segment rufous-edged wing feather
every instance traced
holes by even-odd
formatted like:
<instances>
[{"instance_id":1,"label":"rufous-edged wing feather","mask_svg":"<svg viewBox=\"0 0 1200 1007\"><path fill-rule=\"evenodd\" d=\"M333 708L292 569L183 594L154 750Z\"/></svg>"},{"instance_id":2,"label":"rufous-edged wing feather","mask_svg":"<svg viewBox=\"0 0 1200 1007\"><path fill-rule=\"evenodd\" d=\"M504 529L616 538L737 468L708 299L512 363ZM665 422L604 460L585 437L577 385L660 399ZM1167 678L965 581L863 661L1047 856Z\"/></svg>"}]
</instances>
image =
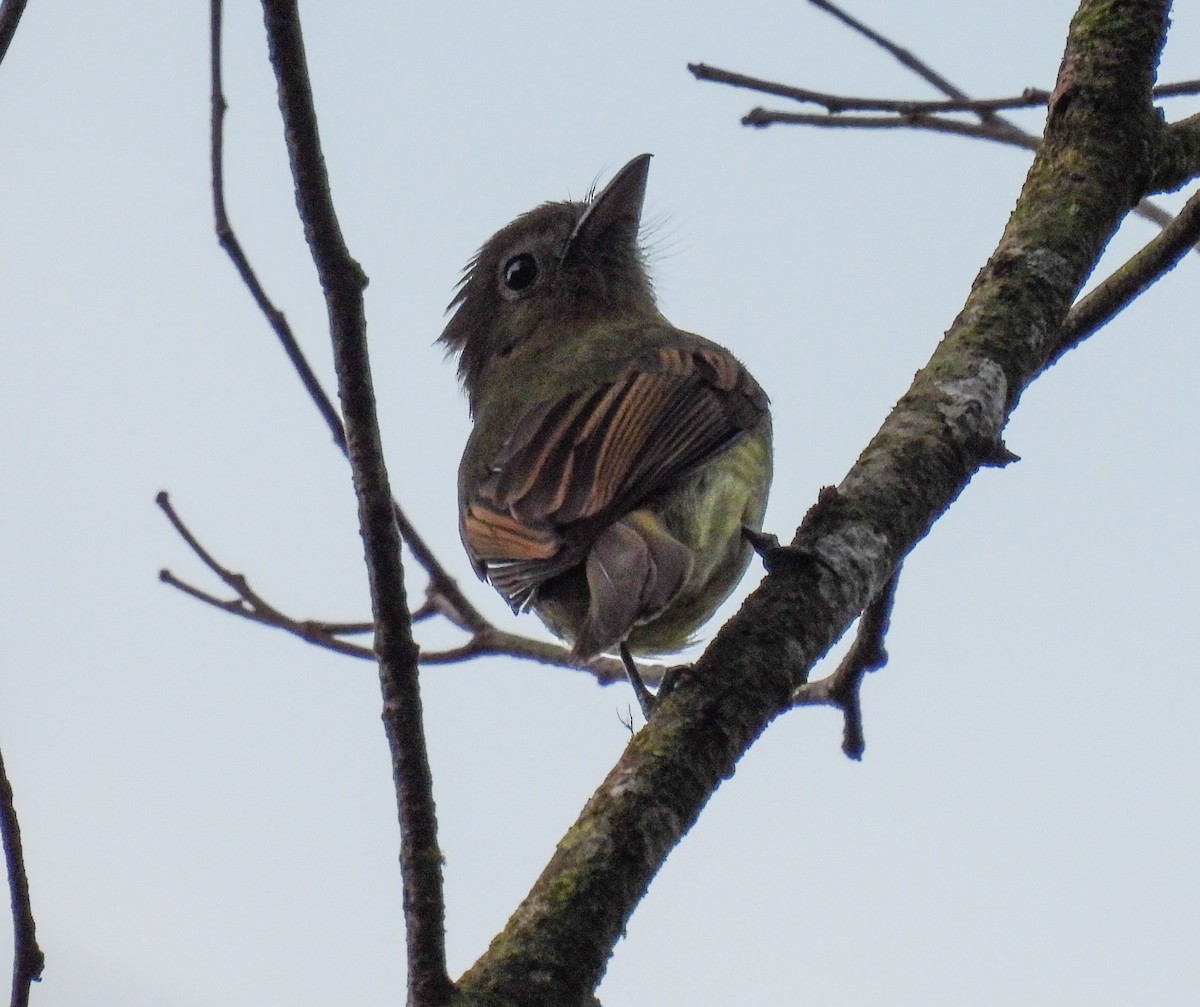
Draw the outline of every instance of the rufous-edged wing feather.
<instances>
[{"instance_id":1,"label":"rufous-edged wing feather","mask_svg":"<svg viewBox=\"0 0 1200 1007\"><path fill-rule=\"evenodd\" d=\"M768 403L764 392L733 356L716 347L659 350L655 356L638 361L612 381L587 388L531 409L520 421L491 467L491 475L477 487L463 514L463 536L474 561L515 608L527 605L538 585L580 563L601 531L635 508L640 502L696 469L760 422Z\"/></svg>"}]
</instances>

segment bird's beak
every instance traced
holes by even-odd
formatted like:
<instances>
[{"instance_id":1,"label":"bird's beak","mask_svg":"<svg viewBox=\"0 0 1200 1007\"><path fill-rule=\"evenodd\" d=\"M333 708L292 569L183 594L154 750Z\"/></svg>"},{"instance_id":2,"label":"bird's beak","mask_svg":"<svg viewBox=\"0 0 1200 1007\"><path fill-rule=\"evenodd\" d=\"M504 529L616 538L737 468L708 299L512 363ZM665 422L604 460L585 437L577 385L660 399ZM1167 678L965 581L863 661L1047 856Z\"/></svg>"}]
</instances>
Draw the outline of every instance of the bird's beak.
<instances>
[{"instance_id":1,"label":"bird's beak","mask_svg":"<svg viewBox=\"0 0 1200 1007\"><path fill-rule=\"evenodd\" d=\"M645 153L635 157L619 170L603 190L596 194L579 220L567 241L563 253L563 259L567 258L574 247L588 245L602 234L613 232L632 241L636 241L646 189L651 154Z\"/></svg>"}]
</instances>

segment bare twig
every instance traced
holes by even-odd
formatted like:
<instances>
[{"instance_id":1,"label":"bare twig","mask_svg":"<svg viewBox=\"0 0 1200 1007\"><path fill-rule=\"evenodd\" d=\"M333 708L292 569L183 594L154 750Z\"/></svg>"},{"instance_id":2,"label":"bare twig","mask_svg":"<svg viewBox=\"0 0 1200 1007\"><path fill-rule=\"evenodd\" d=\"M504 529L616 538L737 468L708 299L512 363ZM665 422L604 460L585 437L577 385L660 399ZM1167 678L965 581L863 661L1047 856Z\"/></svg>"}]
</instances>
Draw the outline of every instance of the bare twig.
<instances>
[{"instance_id":1,"label":"bare twig","mask_svg":"<svg viewBox=\"0 0 1200 1007\"><path fill-rule=\"evenodd\" d=\"M211 0L212 85L212 147L215 211L220 239L272 325L335 438L351 461L364 541L375 628L374 648L379 662L385 729L391 750L401 832L401 869L404 885L410 1003L423 1007L445 1003L453 991L445 963L443 887L431 778L425 742L417 672L418 649L412 639L401 564L399 524L404 517L390 494L375 415L366 346L362 291L367 279L346 249L334 210L320 145L297 6L288 0L264 0L263 9L298 208L326 299L345 421L344 426L304 359L281 315L265 298L229 228L223 198L221 134L225 104L220 77L221 2ZM408 525L414 550L428 552Z\"/></svg>"},{"instance_id":2,"label":"bare twig","mask_svg":"<svg viewBox=\"0 0 1200 1007\"><path fill-rule=\"evenodd\" d=\"M943 100L929 100L870 98L832 94L782 84L702 64L688 64L688 70L699 80L705 80L823 106L830 113L853 111L879 111L907 115L918 113L970 112L980 114L1001 109L1043 107L1049 99L1049 92L1033 88L1026 89L1020 96L988 99L955 98Z\"/></svg>"},{"instance_id":3,"label":"bare twig","mask_svg":"<svg viewBox=\"0 0 1200 1007\"><path fill-rule=\"evenodd\" d=\"M963 97L932 101L915 98L878 98L853 95L834 95L827 91L816 91L745 74L698 62L689 62L688 71L698 80L711 80L715 84L722 84L811 104L820 104L828 113L836 115L847 112L889 112L898 115L933 115L951 112L971 112L986 120L986 114L1003 109L1043 107L1050 99L1050 92L1039 88L1027 88L1018 95L998 98L979 98ZM1164 97L1199 94L1200 80L1181 80L1174 84L1161 84L1154 88L1154 97Z\"/></svg>"},{"instance_id":4,"label":"bare twig","mask_svg":"<svg viewBox=\"0 0 1200 1007\"><path fill-rule=\"evenodd\" d=\"M755 107L741 119L743 125L761 127L779 124L804 125L827 128L887 129L900 128L913 128L983 139L1036 150L1039 142L1037 137L984 123L971 123L923 113L873 116L859 115L853 116L782 112Z\"/></svg>"},{"instance_id":5,"label":"bare twig","mask_svg":"<svg viewBox=\"0 0 1200 1007\"><path fill-rule=\"evenodd\" d=\"M348 447L341 417L300 347L283 312L274 304L259 281L229 220L225 203L223 161L223 123L227 106L223 93L220 58L221 4L213 2L211 14L211 121L210 154L215 225L219 243L229 256L247 289L275 333L287 357L326 424L337 447L348 458ZM397 502L393 500L394 513L401 535L418 563L425 569L437 591L444 595L471 627L484 627L487 623L435 556Z\"/></svg>"},{"instance_id":6,"label":"bare twig","mask_svg":"<svg viewBox=\"0 0 1200 1007\"><path fill-rule=\"evenodd\" d=\"M221 48L222 3L213 1L210 10L210 42L211 112L210 143L211 177L215 224L219 244L231 259L239 275L257 305L270 324L307 391L329 427L338 446L345 452L345 439L340 417L303 354L284 314L271 300L260 283L229 221L225 204L223 158L223 127L227 104L223 94Z\"/></svg>"},{"instance_id":7,"label":"bare twig","mask_svg":"<svg viewBox=\"0 0 1200 1007\"><path fill-rule=\"evenodd\" d=\"M184 580L168 569L160 569L159 580L202 603L228 614L284 631L308 643L346 656L373 661L376 657L373 647L349 642L339 638L373 632L374 624L369 622L336 622L292 617L265 599L251 587L245 575L233 571L219 561L199 541L180 516L165 491L157 495L156 502L176 531L197 556L235 595L231 598L221 598ZM552 666L588 672L599 684L607 685L626 681L623 665L617 659L600 656L584 663L573 657L568 647L503 631L489 624L474 629L462 622L445 598L431 590L429 596L413 618L441 615L471 636L461 646L439 651L423 651L420 656L421 663L427 665L449 664L487 656L503 655ZM648 665L645 669L647 681L657 682L661 675L661 668Z\"/></svg>"},{"instance_id":8,"label":"bare twig","mask_svg":"<svg viewBox=\"0 0 1200 1007\"><path fill-rule=\"evenodd\" d=\"M267 601L249 585L247 578L223 565L201 544L179 515L165 492L160 492L155 500L178 534L209 569L234 593L234 597L224 599L183 580L168 569L160 570L161 581L194 599L228 614L287 632L308 643L354 658L376 660L373 647L351 643L339 637L369 633L374 629L373 623L355 622L347 623L294 618ZM559 644L542 641L506 632L489 625L473 632L459 621L440 595L432 594L420 612L443 615L460 628L472 633L466 643L446 650L422 652L421 663L429 665L449 664L480 657L502 655L531 660L538 663L588 672L602 685L626 681L622 663L613 658L599 657L583 663L573 658L569 649ZM662 670L649 665L645 670L649 681L657 681Z\"/></svg>"},{"instance_id":9,"label":"bare twig","mask_svg":"<svg viewBox=\"0 0 1200 1007\"><path fill-rule=\"evenodd\" d=\"M300 621L294 620L273 609L261 609L246 603L243 598L221 599L180 579L169 570L161 569L159 575L160 581L199 601L226 612L260 624L284 630L311 644L348 656L375 661L375 652L369 647L351 644L336 638L337 630L328 624L316 621Z\"/></svg>"},{"instance_id":10,"label":"bare twig","mask_svg":"<svg viewBox=\"0 0 1200 1007\"><path fill-rule=\"evenodd\" d=\"M1200 191L1191 196L1177 215L1167 223L1159 234L1073 306L1066 318L1058 336L1058 344L1047 366L1051 365L1110 320L1150 286L1173 268L1200 240Z\"/></svg>"},{"instance_id":11,"label":"bare twig","mask_svg":"<svg viewBox=\"0 0 1200 1007\"><path fill-rule=\"evenodd\" d=\"M828 0L809 0L813 5L833 16L886 51L902 64L942 93L953 99L970 101L969 96L935 71L931 67L908 50L888 39L856 19ZM994 122L1001 121L994 110L980 110L980 119Z\"/></svg>"},{"instance_id":12,"label":"bare twig","mask_svg":"<svg viewBox=\"0 0 1200 1007\"><path fill-rule=\"evenodd\" d=\"M905 66L942 93L953 99L970 100L968 95L943 77L911 52L883 36L856 19L828 0L809 0L813 5L830 14L883 49ZM996 134L988 138L1036 151L1041 138L1024 130L995 111L985 109L978 112L982 124L998 127ZM1161 227L1171 219L1171 215L1146 198L1142 198L1136 206L1133 212ZM950 128L942 132L953 132Z\"/></svg>"},{"instance_id":13,"label":"bare twig","mask_svg":"<svg viewBox=\"0 0 1200 1007\"><path fill-rule=\"evenodd\" d=\"M31 983L40 980L44 965L44 955L37 942L35 922L32 913L30 892L24 862L19 825L12 789L0 753L0 833L2 837L9 885L14 942L14 953L10 1002L11 1007L24 1007L28 1004Z\"/></svg>"},{"instance_id":14,"label":"bare twig","mask_svg":"<svg viewBox=\"0 0 1200 1007\"><path fill-rule=\"evenodd\" d=\"M1156 85L1153 90L1154 97L1167 97L1192 95L1200 92L1200 79L1175 82L1176 83Z\"/></svg>"},{"instance_id":15,"label":"bare twig","mask_svg":"<svg viewBox=\"0 0 1200 1007\"><path fill-rule=\"evenodd\" d=\"M860 696L861 683L866 674L882 668L888 660L884 642L890 622L900 571L898 566L880 593L865 608L860 619L855 640L835 671L825 678L801 685L793 692L793 706L824 704L838 707L844 715L843 751L850 759L860 760L865 749Z\"/></svg>"},{"instance_id":16,"label":"bare twig","mask_svg":"<svg viewBox=\"0 0 1200 1007\"><path fill-rule=\"evenodd\" d=\"M742 120L743 125L761 128L777 124L805 125L828 128L863 128L867 129L912 128L989 140L1036 151L1041 139L998 114L998 108L1021 107L1010 99L975 100L910 51L887 38L827 0L809 0L814 6L828 13L875 44L951 100L947 102L914 102L830 95L698 64L689 64L689 69L699 78L825 105L829 115L791 113L754 107ZM1133 210L1136 214L1161 227L1171 220L1171 214L1144 197ZM1200 81L1186 81L1154 89L1154 97L1196 93L1200 88ZM979 124L962 123L938 113L963 110L977 115ZM842 111L855 109L895 112L896 117L886 116L841 115ZM1023 93L1039 97L1046 92L1030 89Z\"/></svg>"},{"instance_id":17,"label":"bare twig","mask_svg":"<svg viewBox=\"0 0 1200 1007\"><path fill-rule=\"evenodd\" d=\"M10 895L14 948L10 998L10 1007L27 1007L31 984L40 980L44 965L44 955L37 942L35 922L32 913L31 900L13 792L0 753L0 838L3 844ZM26 6L26 0L3 0L0 4L0 63L6 56Z\"/></svg>"},{"instance_id":18,"label":"bare twig","mask_svg":"<svg viewBox=\"0 0 1200 1007\"><path fill-rule=\"evenodd\" d=\"M346 642L337 637L372 631L374 625L361 623L330 623L311 620L296 620L286 615L266 601L252 589L244 575L236 573L223 566L201 545L176 512L166 492L160 492L155 500L177 532L200 559L225 584L235 592L233 599L221 599L182 580L166 569L160 571L158 579L195 599L230 614L265 625L284 630L312 644L349 656L374 660L375 655L372 648Z\"/></svg>"},{"instance_id":19,"label":"bare twig","mask_svg":"<svg viewBox=\"0 0 1200 1007\"><path fill-rule=\"evenodd\" d=\"M940 100L898 99L842 95L802 88L699 63L688 63L687 68L697 80L709 81L822 106L831 114L850 112L888 112L900 115L933 114L960 112L973 113L983 118L985 113L1009 109L1035 108L1045 106L1050 97L1050 91L1029 86L1018 95L997 98L975 99L965 96ZM1157 98L1200 93L1200 79L1156 86L1153 93Z\"/></svg>"},{"instance_id":20,"label":"bare twig","mask_svg":"<svg viewBox=\"0 0 1200 1007\"><path fill-rule=\"evenodd\" d=\"M366 277L347 249L333 203L321 145L297 3L293 0L263 0L264 18L299 213L326 301L348 453L351 461L372 604L383 705L383 720L391 754L401 836L400 864L404 890L409 1002L416 1007L439 1007L453 995L445 957L445 907L441 858L418 679L418 649L412 638L401 556L401 542L380 439L369 365L363 295Z\"/></svg>"},{"instance_id":21,"label":"bare twig","mask_svg":"<svg viewBox=\"0 0 1200 1007\"><path fill-rule=\"evenodd\" d=\"M422 664L446 664L479 657L494 656L507 656L530 660L544 665L588 672L600 684L605 685L626 682L623 666L615 659L601 656L584 663L572 658L569 649L558 644L540 641L489 627L474 636L464 645L446 651L422 653ZM662 669L655 666L645 667L647 681L656 682L661 677Z\"/></svg>"}]
</instances>

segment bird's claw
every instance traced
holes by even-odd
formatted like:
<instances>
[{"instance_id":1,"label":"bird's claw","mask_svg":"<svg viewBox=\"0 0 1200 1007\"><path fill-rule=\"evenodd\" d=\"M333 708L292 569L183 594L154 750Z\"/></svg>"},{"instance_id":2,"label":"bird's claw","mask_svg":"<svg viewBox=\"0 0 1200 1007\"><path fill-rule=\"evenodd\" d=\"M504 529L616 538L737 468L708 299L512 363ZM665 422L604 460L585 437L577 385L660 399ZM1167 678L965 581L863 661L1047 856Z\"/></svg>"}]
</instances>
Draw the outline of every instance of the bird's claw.
<instances>
[{"instance_id":1,"label":"bird's claw","mask_svg":"<svg viewBox=\"0 0 1200 1007\"><path fill-rule=\"evenodd\" d=\"M814 551L802 546L781 544L777 536L772 533L759 531L743 526L742 535L760 557L768 574L785 565L799 566L819 563L832 573L838 573L824 558Z\"/></svg>"}]
</instances>

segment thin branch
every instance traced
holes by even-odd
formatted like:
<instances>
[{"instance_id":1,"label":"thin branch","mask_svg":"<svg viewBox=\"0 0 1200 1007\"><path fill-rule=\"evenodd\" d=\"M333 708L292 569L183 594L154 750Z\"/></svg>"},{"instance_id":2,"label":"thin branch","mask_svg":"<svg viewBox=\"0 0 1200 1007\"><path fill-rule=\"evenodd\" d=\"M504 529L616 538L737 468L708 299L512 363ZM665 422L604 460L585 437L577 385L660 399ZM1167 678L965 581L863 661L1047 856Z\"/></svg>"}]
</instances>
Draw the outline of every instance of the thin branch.
<instances>
[{"instance_id":1,"label":"thin branch","mask_svg":"<svg viewBox=\"0 0 1200 1007\"><path fill-rule=\"evenodd\" d=\"M809 0L813 5L826 12L886 51L898 61L942 93L953 99L970 101L969 96L935 71L927 64L910 51L893 42L856 19L836 5L826 0ZM980 118L985 121L998 122L1003 121L994 110L980 110Z\"/></svg>"},{"instance_id":2,"label":"thin branch","mask_svg":"<svg viewBox=\"0 0 1200 1007\"><path fill-rule=\"evenodd\" d=\"M743 125L761 128L776 124L807 125L825 128L891 129L898 128L910 128L958 135L1004 143L1035 151L1040 141L1035 136L983 123L966 122L920 113L880 116L797 113L770 110L757 107L746 114L741 121Z\"/></svg>"},{"instance_id":3,"label":"thin branch","mask_svg":"<svg viewBox=\"0 0 1200 1007\"><path fill-rule=\"evenodd\" d=\"M887 52L902 64L942 93L953 99L970 100L968 95L934 70L914 54L859 21L828 0L810 0L811 4L828 13ZM981 110L978 115L983 123L997 127L997 132L988 138L1036 151L1040 142L1040 138L1022 129L1014 123L992 110ZM1134 208L1136 214L1162 227L1172 216L1147 198L1142 198ZM962 135L985 135L967 133L963 130ZM956 132L949 128L941 132Z\"/></svg>"},{"instance_id":4,"label":"thin branch","mask_svg":"<svg viewBox=\"0 0 1200 1007\"><path fill-rule=\"evenodd\" d=\"M1152 92L1155 98L1192 95L1200 93L1200 79L1195 79L1166 84L1156 85Z\"/></svg>"},{"instance_id":5,"label":"thin branch","mask_svg":"<svg viewBox=\"0 0 1200 1007\"><path fill-rule=\"evenodd\" d=\"M966 96L941 100L895 99L834 94L784 84L701 63L688 63L687 68L697 80L708 81L822 106L831 114L868 111L887 112L902 115L965 112L981 115L1001 110L1045 107L1050 97L1050 91L1033 87L1025 88L1020 95L976 100ZM1155 86L1154 93L1157 98L1200 93L1200 79Z\"/></svg>"},{"instance_id":6,"label":"thin branch","mask_svg":"<svg viewBox=\"0 0 1200 1007\"><path fill-rule=\"evenodd\" d=\"M1174 219L1173 215L1150 200L1144 198L1133 208L1132 212L1146 220L1162 228L1167 226ZM1200 252L1200 245L1196 245L1193 250Z\"/></svg>"},{"instance_id":7,"label":"thin branch","mask_svg":"<svg viewBox=\"0 0 1200 1007\"><path fill-rule=\"evenodd\" d=\"M829 112L834 114L849 111L882 111L905 115L917 113L971 112L979 114L1000 109L1044 107L1049 98L1049 91L1027 88L1021 95L1004 98L982 99L961 98L942 100L928 100L870 98L839 95L786 85L703 64L688 64L687 69L699 80L710 81L823 106Z\"/></svg>"},{"instance_id":8,"label":"thin branch","mask_svg":"<svg viewBox=\"0 0 1200 1007\"><path fill-rule=\"evenodd\" d=\"M270 324L307 391L333 434L335 442L345 452L345 439L339 415L304 356L282 311L272 302L259 281L229 221L225 202L223 160L223 134L224 118L228 107L223 93L221 47L222 43L222 2L214 0L210 8L210 62L211 96L210 144L211 178L216 233L220 246L227 254L258 307Z\"/></svg>"},{"instance_id":9,"label":"thin branch","mask_svg":"<svg viewBox=\"0 0 1200 1007\"><path fill-rule=\"evenodd\" d=\"M232 234L224 207L221 133L225 106L221 82L221 2L211 0L213 186L218 235L275 330L310 395L352 465L368 571L383 700L383 721L391 750L401 832L401 869L404 885L410 1003L423 1007L444 1003L452 993L445 960L443 887L431 778L424 736L417 670L418 650L412 638L403 580L399 524L404 523L412 548L432 558L391 497L379 439L367 360L362 292L367 280L346 249L333 206L321 148L296 3L264 0L263 11L299 211L326 299L345 422L341 422L278 311L265 298Z\"/></svg>"},{"instance_id":10,"label":"thin branch","mask_svg":"<svg viewBox=\"0 0 1200 1007\"><path fill-rule=\"evenodd\" d=\"M1050 366L1109 321L1155 282L1176 266L1200 241L1200 191L1192 195L1178 214L1168 222L1159 234L1072 307L1059 333L1057 344L1046 366Z\"/></svg>"},{"instance_id":11,"label":"thin branch","mask_svg":"<svg viewBox=\"0 0 1200 1007\"><path fill-rule=\"evenodd\" d=\"M507 656L555 667L589 672L600 685L624 683L626 678L623 666L615 659L601 656L582 663L572 657L569 649L555 643L536 640L489 627L471 638L465 645L445 651L422 653L422 665L446 664L474 658L493 656ZM651 665L645 669L647 681L656 682L661 678L662 669Z\"/></svg>"},{"instance_id":12,"label":"thin branch","mask_svg":"<svg viewBox=\"0 0 1200 1007\"><path fill-rule=\"evenodd\" d=\"M19 824L16 812L13 792L0 753L0 833L2 837L9 885L14 943L14 952L10 1007L27 1007L31 983L40 981L45 962L44 955L37 942L35 921L32 914L30 893L23 855Z\"/></svg>"},{"instance_id":13,"label":"thin branch","mask_svg":"<svg viewBox=\"0 0 1200 1007\"><path fill-rule=\"evenodd\" d=\"M284 630L310 643L345 655L373 660L375 656L373 649L339 640L338 636L372 631L372 624L352 623L343 624L293 619L267 602L251 588L245 576L234 572L217 561L199 542L177 513L165 491L156 495L156 502L176 531L198 557L236 596L231 599L221 599L180 579L167 569L160 570L159 580L195 599L230 614L261 624Z\"/></svg>"},{"instance_id":14,"label":"thin branch","mask_svg":"<svg viewBox=\"0 0 1200 1007\"><path fill-rule=\"evenodd\" d=\"M246 255L228 217L224 189L223 150L223 126L227 105L223 92L220 54L222 5L215 1L211 8L210 26L211 64L211 110L210 157L215 226L219 244L231 259L237 272L274 332L310 398L325 422L338 449L349 459L348 447L341 417L300 347L283 312L274 304L264 289ZM416 560L426 571L434 585L472 627L484 627L486 621L435 556L397 502L393 499L394 514L402 536Z\"/></svg>"},{"instance_id":15,"label":"thin branch","mask_svg":"<svg viewBox=\"0 0 1200 1007\"><path fill-rule=\"evenodd\" d=\"M235 572L215 558L201 543L179 515L166 492L156 495L156 502L177 533L195 554L235 595L231 598L221 598L180 578L168 569L160 569L159 580L202 603L228 614L286 632L310 644L358 659L376 660L373 647L351 643L339 637L372 633L375 624L367 622L339 622L296 618L288 615L252 589L245 575ZM601 656L582 663L564 646L507 632L489 624L475 629L463 622L444 597L430 587L430 595L412 619L440 615L470 635L467 642L457 647L439 651L421 651L420 662L429 666L455 663L485 656L507 656L552 666L587 672L602 686L625 682L625 672L620 660ZM661 678L662 669L652 665L645 668L647 680L653 683Z\"/></svg>"},{"instance_id":16,"label":"thin branch","mask_svg":"<svg viewBox=\"0 0 1200 1007\"><path fill-rule=\"evenodd\" d=\"M160 581L199 601L226 612L260 624L284 630L311 644L348 656L375 661L375 654L372 648L348 643L336 638L337 629L319 621L296 621L274 610L249 607L242 598L221 599L176 577L170 570L162 569L159 574Z\"/></svg>"},{"instance_id":17,"label":"thin branch","mask_svg":"<svg viewBox=\"0 0 1200 1007\"><path fill-rule=\"evenodd\" d=\"M252 604L259 599L249 593L249 589L244 577L229 570L217 561L199 542L175 511L166 491L161 491L156 495L155 502L163 511L176 531L201 561L225 583L232 588L242 597L246 597Z\"/></svg>"},{"instance_id":18,"label":"thin branch","mask_svg":"<svg viewBox=\"0 0 1200 1007\"><path fill-rule=\"evenodd\" d=\"M570 650L561 645L512 634L489 626L460 646L441 651L423 650L420 656L421 665L431 666L458 663L481 657L505 656L557 667L589 672L601 685L625 682L625 674L621 663L612 658L598 657L584 663L572 658ZM219 598L183 580L166 568L158 574L161 581L194 599L228 614L287 632L308 643L351 657L373 661L377 658L372 648L346 642L336 637L362 631L363 624L342 624L292 618L271 605L260 607L241 596L230 599ZM647 679L654 682L653 668L648 668ZM249 592L249 586L242 577L241 582Z\"/></svg>"},{"instance_id":19,"label":"thin branch","mask_svg":"<svg viewBox=\"0 0 1200 1007\"><path fill-rule=\"evenodd\" d=\"M332 634L343 635L366 635L374 632L374 624L370 622L345 622L345 623L322 621L314 624L319 626L324 630Z\"/></svg>"},{"instance_id":20,"label":"thin branch","mask_svg":"<svg viewBox=\"0 0 1200 1007\"><path fill-rule=\"evenodd\" d=\"M412 636L404 583L400 535L381 445L369 365L363 295L367 279L347 249L336 214L322 150L298 8L296 0L262 0L270 60L276 77L279 103L299 213L326 301L348 453L351 462L375 625L374 647L378 658L385 730L391 753L401 837L400 864L404 891L409 1001L415 1007L436 1007L447 1002L453 993L445 956L445 906L441 858L419 687L418 650Z\"/></svg>"},{"instance_id":21,"label":"thin branch","mask_svg":"<svg viewBox=\"0 0 1200 1007\"><path fill-rule=\"evenodd\" d=\"M835 671L826 678L800 685L793 693L793 706L831 705L841 709L844 718L842 751L851 759L860 760L865 749L860 695L861 683L866 674L881 669L887 662L888 656L884 643L890 623L900 572L899 566L888 580L883 589L868 605L860 618L855 640Z\"/></svg>"},{"instance_id":22,"label":"thin branch","mask_svg":"<svg viewBox=\"0 0 1200 1007\"><path fill-rule=\"evenodd\" d=\"M911 105L912 111L899 112L899 118L839 115L840 109L852 107L881 110L880 100L829 95L697 64L687 65L697 78L823 104L831 111L829 115L802 114L754 108L741 120L743 125L761 128L776 124L806 125L827 128L914 128L1000 142L1037 152L1041 139L998 114L997 107L1008 107L1003 100L974 100L909 50L898 45L827 0L808 0L815 6L831 15L878 46L950 99L950 103L897 102L899 106ZM1160 227L1165 226L1173 216L1147 198L1142 198L1132 211ZM1196 93L1200 88L1200 81L1185 81L1152 89L1152 95L1158 97ZM930 107L935 111L970 111L979 117L979 125L966 124L929 113ZM1024 93L1039 96L1045 92L1029 89Z\"/></svg>"},{"instance_id":23,"label":"thin branch","mask_svg":"<svg viewBox=\"0 0 1200 1007\"><path fill-rule=\"evenodd\" d=\"M0 4L0 63L4 59L18 26L26 5L26 0L3 0Z\"/></svg>"},{"instance_id":24,"label":"thin branch","mask_svg":"<svg viewBox=\"0 0 1200 1007\"><path fill-rule=\"evenodd\" d=\"M828 0L809 0L813 5L830 14L883 49L905 66L942 93L953 99L970 101L969 96L934 70L925 62L906 49L893 42L856 19ZM1037 151L1040 139L994 111L985 108L978 111L981 122L996 128L995 134L988 134L987 138ZM1147 198L1142 197L1132 212L1162 227L1171 219L1171 215ZM938 131L982 136L986 134L972 134L947 128ZM1152 89L1152 97L1166 95Z\"/></svg>"}]
</instances>

